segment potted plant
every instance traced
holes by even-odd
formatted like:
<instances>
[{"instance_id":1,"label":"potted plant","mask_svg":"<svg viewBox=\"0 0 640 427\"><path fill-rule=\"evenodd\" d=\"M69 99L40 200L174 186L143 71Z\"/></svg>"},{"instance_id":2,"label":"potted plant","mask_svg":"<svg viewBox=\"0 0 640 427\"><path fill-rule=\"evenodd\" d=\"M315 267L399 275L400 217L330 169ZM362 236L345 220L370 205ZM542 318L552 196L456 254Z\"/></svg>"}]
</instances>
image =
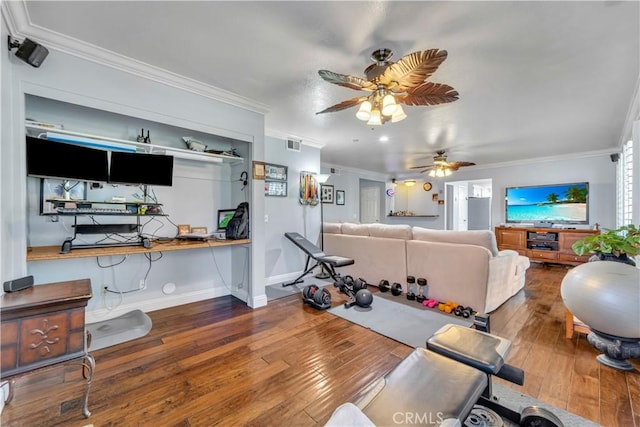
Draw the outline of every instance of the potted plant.
<instances>
[{"instance_id":1,"label":"potted plant","mask_svg":"<svg viewBox=\"0 0 640 427\"><path fill-rule=\"evenodd\" d=\"M608 229L604 230L599 234L588 236L575 242L572 246L573 251L578 255L584 255L592 252L598 259L622 262L635 266L635 262L629 257L634 257L640 254L640 229L632 224L613 229Z\"/></svg>"}]
</instances>

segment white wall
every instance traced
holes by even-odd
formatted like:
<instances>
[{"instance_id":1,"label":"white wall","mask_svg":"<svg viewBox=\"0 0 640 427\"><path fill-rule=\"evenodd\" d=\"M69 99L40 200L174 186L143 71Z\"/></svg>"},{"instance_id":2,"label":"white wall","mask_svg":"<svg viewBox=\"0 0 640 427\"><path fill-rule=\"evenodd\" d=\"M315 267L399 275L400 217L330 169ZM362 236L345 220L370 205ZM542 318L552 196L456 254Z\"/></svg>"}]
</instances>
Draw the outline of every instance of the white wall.
<instances>
[{"instance_id":1,"label":"white wall","mask_svg":"<svg viewBox=\"0 0 640 427\"><path fill-rule=\"evenodd\" d=\"M103 65L53 50L40 68L34 68L18 60L5 49L2 55L2 104L12 113L2 115L2 212L2 281L34 273L37 284L63 279L91 277L94 296L90 303L90 310L97 310L102 306L100 287L105 279L127 285L145 270L145 258L140 255L109 272L96 267L94 258L81 261L55 261L26 263L27 237L27 186L24 137L25 95L30 94L182 128L247 142L247 165L229 168L231 176L239 178L241 168L250 171L250 161L264 159L264 115L253 112ZM214 272L212 253L187 251L182 253L165 253L163 259L153 265L148 291L127 295L121 306L125 308L143 304L148 310L229 293L229 289ZM250 203L252 239L251 250L240 248L223 250L215 253L218 265L229 265L228 258L232 257L233 269L229 270L227 284L245 282L237 294L253 307L267 304L264 289L264 227L261 220L265 214L263 192L250 185L248 199ZM197 197L210 208L212 218L219 203L234 206L248 195L240 192L240 183L230 183L228 196L214 194L204 197L196 192L180 191L180 197L190 200ZM182 285L171 298L159 295L159 287L168 280L177 280ZM215 185L209 189L215 194Z\"/></svg>"},{"instance_id":2,"label":"white wall","mask_svg":"<svg viewBox=\"0 0 640 427\"><path fill-rule=\"evenodd\" d=\"M268 217L268 221L264 223L266 244L265 253L265 275L267 285L291 280L304 271L305 255L294 244L284 237L284 232L297 232L305 237L313 243L318 243L320 219L320 205L313 206L299 204L300 194L299 179L301 171L320 173L320 149L302 143L300 152L286 150L286 140L278 138L265 137L265 162L288 166L288 191L286 197L279 197L271 196L265 197L265 213Z\"/></svg>"},{"instance_id":3,"label":"white wall","mask_svg":"<svg viewBox=\"0 0 640 427\"><path fill-rule=\"evenodd\" d=\"M572 158L565 158L552 160L530 161L515 165L504 165L493 168L460 170L449 177L448 181L466 181L480 179L492 179L492 193L491 222L495 226L505 222L505 203L504 196L506 187L578 182L589 182L589 219L591 225L598 223L603 227L615 227L615 163L612 163L608 153L592 154L577 154ZM438 226L443 229L444 222Z\"/></svg>"}]
</instances>

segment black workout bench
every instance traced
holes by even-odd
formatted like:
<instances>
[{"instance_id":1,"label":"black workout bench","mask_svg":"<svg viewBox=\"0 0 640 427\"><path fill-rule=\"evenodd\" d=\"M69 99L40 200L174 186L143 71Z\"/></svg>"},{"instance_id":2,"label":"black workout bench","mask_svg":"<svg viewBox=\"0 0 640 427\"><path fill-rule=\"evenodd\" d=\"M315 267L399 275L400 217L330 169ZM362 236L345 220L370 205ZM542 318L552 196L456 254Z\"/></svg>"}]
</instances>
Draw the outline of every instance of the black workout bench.
<instances>
[{"instance_id":1,"label":"black workout bench","mask_svg":"<svg viewBox=\"0 0 640 427\"><path fill-rule=\"evenodd\" d=\"M353 259L337 256L328 256L319 248L297 232L288 232L284 233L285 237L291 241L306 254L306 258L305 271L292 282L282 284L283 287L294 285L303 282L303 277L310 273L314 269L321 265L334 281L338 280L339 276L335 269L341 267L355 264ZM311 259L316 260L315 265L309 266Z\"/></svg>"}]
</instances>

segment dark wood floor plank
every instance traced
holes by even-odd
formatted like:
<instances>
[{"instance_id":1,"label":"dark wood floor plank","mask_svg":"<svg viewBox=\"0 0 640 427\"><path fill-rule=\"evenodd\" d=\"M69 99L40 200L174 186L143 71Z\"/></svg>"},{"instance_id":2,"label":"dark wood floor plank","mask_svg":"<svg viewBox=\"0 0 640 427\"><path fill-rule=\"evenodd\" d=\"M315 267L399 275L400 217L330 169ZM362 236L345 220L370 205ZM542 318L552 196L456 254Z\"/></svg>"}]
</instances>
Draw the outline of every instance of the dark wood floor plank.
<instances>
[{"instance_id":1,"label":"dark wood floor plank","mask_svg":"<svg viewBox=\"0 0 640 427\"><path fill-rule=\"evenodd\" d=\"M166 425L191 427L204 425L295 426L324 425L337 405L355 400L413 349L407 346L330 314L302 304L298 294L269 303L267 307L253 310L233 297L223 297L152 312L153 327L148 336L94 352L97 364L90 399L91 418L85 421L80 410L84 383L78 366L58 366L16 379L15 399L4 408L0 421L3 426L82 426L91 423L95 426ZM595 358L598 352L589 345L584 334L576 334L572 340L564 338L564 307L559 290L567 267L533 264L527 272L527 287L491 314L492 332L514 341L507 362L525 369L525 385L521 387L497 378L496 382L607 426L640 426L640 359L632 361L636 371L622 373L600 365ZM347 298L330 286L334 306L343 303Z\"/></svg>"}]
</instances>

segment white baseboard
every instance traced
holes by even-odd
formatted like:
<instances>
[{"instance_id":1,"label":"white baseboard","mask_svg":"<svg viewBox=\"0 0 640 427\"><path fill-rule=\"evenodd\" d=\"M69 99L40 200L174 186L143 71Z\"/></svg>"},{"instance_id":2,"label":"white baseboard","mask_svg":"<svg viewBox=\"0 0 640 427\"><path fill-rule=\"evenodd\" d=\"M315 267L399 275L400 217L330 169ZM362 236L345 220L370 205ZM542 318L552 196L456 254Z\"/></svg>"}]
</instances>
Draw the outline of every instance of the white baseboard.
<instances>
[{"instance_id":1,"label":"white baseboard","mask_svg":"<svg viewBox=\"0 0 640 427\"><path fill-rule=\"evenodd\" d=\"M123 304L112 310L102 309L94 310L86 313L85 318L85 323L93 323L106 320L117 317L136 309L140 309L145 313L179 305L195 302L227 295L229 295L228 289L224 288L213 288L211 289L199 290L177 295L173 295L169 298L163 295L143 302L139 301L127 304Z\"/></svg>"}]
</instances>

